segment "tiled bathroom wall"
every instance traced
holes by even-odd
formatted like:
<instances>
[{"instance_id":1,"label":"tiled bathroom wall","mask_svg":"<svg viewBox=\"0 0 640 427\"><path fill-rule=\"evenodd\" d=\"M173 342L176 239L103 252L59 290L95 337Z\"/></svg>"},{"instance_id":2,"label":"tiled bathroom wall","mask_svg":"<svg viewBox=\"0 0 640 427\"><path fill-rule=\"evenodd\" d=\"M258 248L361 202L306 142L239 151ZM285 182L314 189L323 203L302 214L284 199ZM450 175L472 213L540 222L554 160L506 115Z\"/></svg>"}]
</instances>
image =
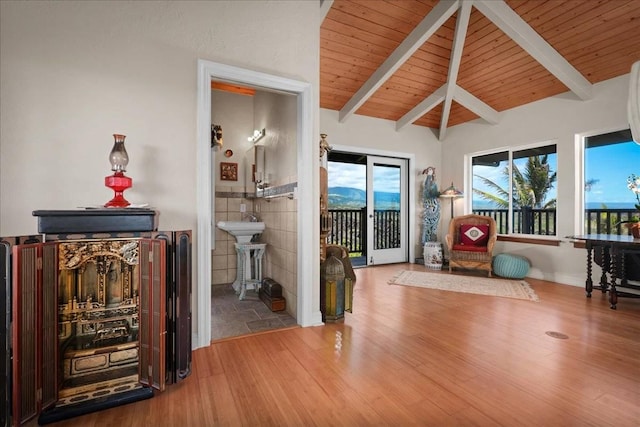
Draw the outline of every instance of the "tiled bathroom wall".
<instances>
[{"instance_id":1,"label":"tiled bathroom wall","mask_svg":"<svg viewBox=\"0 0 640 427\"><path fill-rule=\"evenodd\" d=\"M281 284L286 302L286 311L295 318L297 306L297 200L287 197L295 188L295 182L292 183L272 186L267 193L270 198L254 198L252 194L237 191L238 187L217 186L215 196L215 221L228 220L238 221L243 219L243 215L240 211L240 205L245 203L247 212L255 213L261 221L265 222L265 230L257 241L267 244L263 264L263 277L269 277ZM233 236L215 226L215 248L212 252L212 285L230 284L235 280L236 274L237 262Z\"/></svg>"},{"instance_id":2,"label":"tiled bathroom wall","mask_svg":"<svg viewBox=\"0 0 640 427\"><path fill-rule=\"evenodd\" d=\"M213 228L215 231L215 248L212 252L212 285L232 283L235 279L237 262L235 247L235 238L225 231L218 229L214 224ZM243 215L240 211L241 204L245 204L247 212L254 212L254 203L252 198L247 198L247 193L238 191L238 187L234 187L216 186L215 199L215 222L226 220L239 221L243 219Z\"/></svg>"},{"instance_id":3,"label":"tiled bathroom wall","mask_svg":"<svg viewBox=\"0 0 640 427\"><path fill-rule=\"evenodd\" d=\"M286 300L287 310L295 319L296 314L297 298L297 200L286 197L289 193L285 187L283 192L272 198L264 198L256 199L255 203L258 214L265 223L265 231L261 236L260 241L267 243L264 268L265 276L273 279L283 287L283 295Z\"/></svg>"}]
</instances>

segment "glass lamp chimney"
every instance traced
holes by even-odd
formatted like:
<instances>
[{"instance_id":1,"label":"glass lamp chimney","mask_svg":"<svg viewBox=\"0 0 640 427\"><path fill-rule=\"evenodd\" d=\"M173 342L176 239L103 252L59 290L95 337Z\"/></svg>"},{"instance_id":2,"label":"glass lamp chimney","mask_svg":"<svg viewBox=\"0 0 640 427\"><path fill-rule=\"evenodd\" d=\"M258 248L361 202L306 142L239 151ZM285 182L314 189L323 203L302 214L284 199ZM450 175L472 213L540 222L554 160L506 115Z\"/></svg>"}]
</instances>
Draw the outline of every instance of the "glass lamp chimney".
<instances>
[{"instance_id":1,"label":"glass lamp chimney","mask_svg":"<svg viewBox=\"0 0 640 427\"><path fill-rule=\"evenodd\" d=\"M114 134L114 145L111 151L109 156L109 160L111 164L111 170L117 173L118 172L122 173L125 172L129 161L129 158L125 147L124 142L126 135Z\"/></svg>"}]
</instances>

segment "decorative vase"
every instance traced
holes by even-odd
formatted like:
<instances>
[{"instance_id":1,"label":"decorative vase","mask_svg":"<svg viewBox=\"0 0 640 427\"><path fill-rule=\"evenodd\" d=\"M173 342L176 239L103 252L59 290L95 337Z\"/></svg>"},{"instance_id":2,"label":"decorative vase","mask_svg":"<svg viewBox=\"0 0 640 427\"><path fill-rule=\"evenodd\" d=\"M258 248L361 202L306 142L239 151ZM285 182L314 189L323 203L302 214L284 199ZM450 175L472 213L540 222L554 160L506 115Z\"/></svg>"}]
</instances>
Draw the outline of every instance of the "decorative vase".
<instances>
[{"instance_id":1,"label":"decorative vase","mask_svg":"<svg viewBox=\"0 0 640 427\"><path fill-rule=\"evenodd\" d=\"M424 263L425 267L435 270L441 270L443 265L443 255L442 244L439 242L426 242L423 247L423 251Z\"/></svg>"}]
</instances>

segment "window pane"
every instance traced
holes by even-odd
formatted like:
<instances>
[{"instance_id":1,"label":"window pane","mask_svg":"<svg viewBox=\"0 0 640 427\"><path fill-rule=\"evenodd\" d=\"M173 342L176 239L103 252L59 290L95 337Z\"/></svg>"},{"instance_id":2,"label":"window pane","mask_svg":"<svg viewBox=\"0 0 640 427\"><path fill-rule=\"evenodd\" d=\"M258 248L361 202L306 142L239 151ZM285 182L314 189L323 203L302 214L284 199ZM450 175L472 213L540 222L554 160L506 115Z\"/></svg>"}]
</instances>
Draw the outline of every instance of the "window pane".
<instances>
[{"instance_id":1,"label":"window pane","mask_svg":"<svg viewBox=\"0 0 640 427\"><path fill-rule=\"evenodd\" d=\"M376 250L382 249L399 248L401 244L401 230L399 218L400 210L400 187L401 185L400 166L374 163L373 170L373 189L374 215L373 236L374 246Z\"/></svg>"},{"instance_id":2,"label":"window pane","mask_svg":"<svg viewBox=\"0 0 640 427\"><path fill-rule=\"evenodd\" d=\"M556 213L557 191L556 187L557 173L557 163L556 144L527 149L513 152L512 181L513 213L513 233L544 235L556 235Z\"/></svg>"},{"instance_id":3,"label":"window pane","mask_svg":"<svg viewBox=\"0 0 640 427\"><path fill-rule=\"evenodd\" d=\"M619 221L624 221L638 214L634 206L636 200L634 195L627 187L627 180L631 174L640 175L640 147L632 141L630 130L625 130L587 137L585 138L584 165L584 232L588 234L630 234L630 230L619 225Z\"/></svg>"},{"instance_id":4,"label":"window pane","mask_svg":"<svg viewBox=\"0 0 640 427\"><path fill-rule=\"evenodd\" d=\"M504 234L508 233L508 213L509 203L508 198L509 174L508 167L509 153L506 151L479 156L472 157L472 210L474 213L491 216L496 220L497 228L499 234Z\"/></svg>"},{"instance_id":5,"label":"window pane","mask_svg":"<svg viewBox=\"0 0 640 427\"><path fill-rule=\"evenodd\" d=\"M513 233L544 235L556 235L556 207L557 151L555 143L543 146L511 151L512 165L509 169L510 151L505 151L472 157L473 190L472 211L476 213L491 216L495 219L500 234Z\"/></svg>"}]
</instances>

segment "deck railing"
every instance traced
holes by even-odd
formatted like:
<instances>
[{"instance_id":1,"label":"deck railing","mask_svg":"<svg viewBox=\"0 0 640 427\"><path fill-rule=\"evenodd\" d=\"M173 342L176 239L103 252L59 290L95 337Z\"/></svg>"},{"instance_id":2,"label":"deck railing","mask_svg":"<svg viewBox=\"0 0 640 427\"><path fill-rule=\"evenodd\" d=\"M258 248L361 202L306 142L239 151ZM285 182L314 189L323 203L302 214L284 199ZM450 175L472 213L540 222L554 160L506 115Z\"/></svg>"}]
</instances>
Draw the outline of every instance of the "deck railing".
<instances>
[{"instance_id":1,"label":"deck railing","mask_svg":"<svg viewBox=\"0 0 640 427\"><path fill-rule=\"evenodd\" d=\"M585 234L609 234L624 235L631 234L631 230L619 223L625 221L638 214L632 209L586 209L585 214ZM513 233L541 235L556 235L557 222L555 209L535 209L528 208L520 210L514 210L514 222ZM472 212L493 217L496 221L499 235L508 233L509 217L507 209L479 209Z\"/></svg>"},{"instance_id":2,"label":"deck railing","mask_svg":"<svg viewBox=\"0 0 640 427\"><path fill-rule=\"evenodd\" d=\"M366 253L367 238L366 217L366 208L360 209L329 209L332 220L332 227L327 240L327 244L337 244L345 246L351 254L359 254ZM632 209L587 209L585 213L585 234L615 234L622 235L631 234L630 230L619 223L628 220L638 213ZM514 222L513 233L556 236L557 218L555 209L536 209L527 208L514 210ZM377 237L374 243L376 249L394 247L398 244L399 228L399 210L374 210L374 225ZM499 234L508 234L509 216L507 209L476 209L473 213L490 216L495 219Z\"/></svg>"},{"instance_id":3,"label":"deck railing","mask_svg":"<svg viewBox=\"0 0 640 427\"><path fill-rule=\"evenodd\" d=\"M629 220L639 214L637 210L631 209L591 209L586 210L585 225L585 234L609 234L624 235L631 234L631 230L620 223L620 222Z\"/></svg>"},{"instance_id":4,"label":"deck railing","mask_svg":"<svg viewBox=\"0 0 640 427\"><path fill-rule=\"evenodd\" d=\"M523 234L544 235L556 235L556 209L536 209L526 208L513 210L513 233ZM507 234L509 227L509 213L508 209L475 209L473 213L492 217L496 222L498 234Z\"/></svg>"},{"instance_id":5,"label":"deck railing","mask_svg":"<svg viewBox=\"0 0 640 427\"><path fill-rule=\"evenodd\" d=\"M345 246L349 251L349 253L366 253L366 223L363 219L366 214L366 208L360 209L330 209L329 213L332 219L332 225L331 230L327 238L327 243Z\"/></svg>"},{"instance_id":6,"label":"deck railing","mask_svg":"<svg viewBox=\"0 0 640 427\"><path fill-rule=\"evenodd\" d=\"M366 253L367 238L366 213L366 208L360 209L329 209L332 220L332 227L327 239L327 244L337 244L345 246L350 253L357 254ZM397 248L400 243L400 229L399 210L374 210L373 225L374 223L374 245L375 249Z\"/></svg>"}]
</instances>

